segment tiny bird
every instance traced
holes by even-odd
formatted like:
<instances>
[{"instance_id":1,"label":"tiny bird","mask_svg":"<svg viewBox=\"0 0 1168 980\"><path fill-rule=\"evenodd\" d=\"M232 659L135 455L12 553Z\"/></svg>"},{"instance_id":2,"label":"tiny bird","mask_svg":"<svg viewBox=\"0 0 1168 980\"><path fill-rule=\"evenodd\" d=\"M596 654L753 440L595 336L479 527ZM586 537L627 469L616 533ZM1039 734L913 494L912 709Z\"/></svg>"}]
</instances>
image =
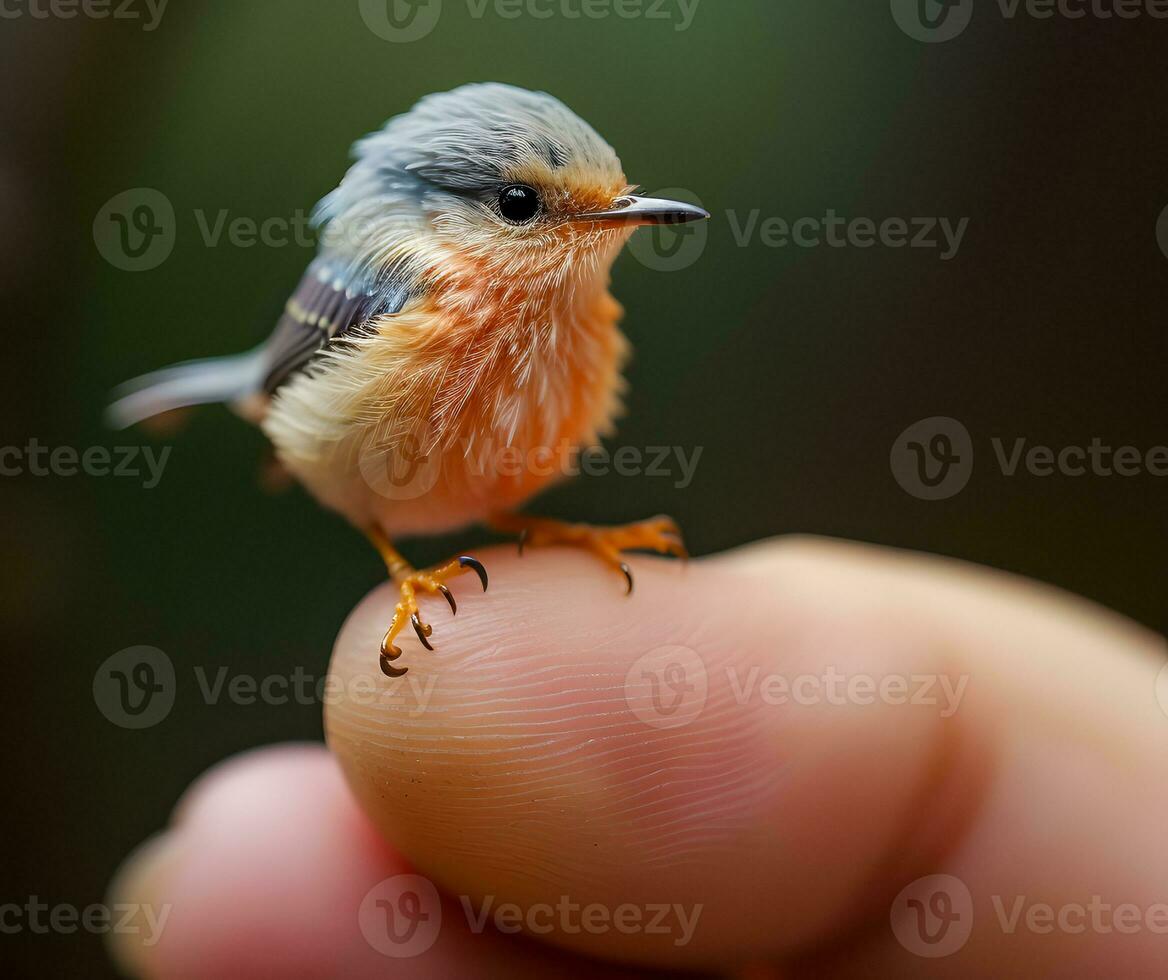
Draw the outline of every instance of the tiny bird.
<instances>
[{"instance_id":1,"label":"tiny bird","mask_svg":"<svg viewBox=\"0 0 1168 980\"><path fill-rule=\"evenodd\" d=\"M313 212L319 247L267 342L241 355L187 362L130 381L118 390L108 416L118 428L194 404L225 402L267 434L279 464L326 506L338 512L369 537L401 592L379 652L381 669L390 678L403 675L395 639L408 621L427 650L432 629L419 614L418 595L439 593L458 611L446 581L472 569L486 591L488 575L479 560L466 555L430 570L414 570L392 543L404 536L439 533L480 521L519 538L519 545L568 544L588 549L633 581L621 552L639 548L685 557L680 531L668 517L610 529L522 516L515 509L564 473L554 460L598 444L619 412L628 344L618 326L623 310L609 292L611 265L637 226L705 220L709 213L687 203L636 196L612 147L564 104L548 94L485 82L426 97L354 146L354 165Z\"/></svg>"}]
</instances>

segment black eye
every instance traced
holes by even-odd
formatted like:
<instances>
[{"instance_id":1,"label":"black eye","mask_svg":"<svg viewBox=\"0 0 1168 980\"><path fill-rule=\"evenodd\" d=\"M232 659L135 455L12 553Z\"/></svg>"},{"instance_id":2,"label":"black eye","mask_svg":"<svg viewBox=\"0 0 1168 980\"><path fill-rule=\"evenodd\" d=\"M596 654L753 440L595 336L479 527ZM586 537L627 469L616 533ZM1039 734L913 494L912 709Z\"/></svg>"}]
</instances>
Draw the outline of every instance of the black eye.
<instances>
[{"instance_id":1,"label":"black eye","mask_svg":"<svg viewBox=\"0 0 1168 980\"><path fill-rule=\"evenodd\" d=\"M507 221L517 224L524 224L530 222L540 211L540 199L536 190L529 186L516 184L507 186L499 194L499 208L502 215Z\"/></svg>"}]
</instances>

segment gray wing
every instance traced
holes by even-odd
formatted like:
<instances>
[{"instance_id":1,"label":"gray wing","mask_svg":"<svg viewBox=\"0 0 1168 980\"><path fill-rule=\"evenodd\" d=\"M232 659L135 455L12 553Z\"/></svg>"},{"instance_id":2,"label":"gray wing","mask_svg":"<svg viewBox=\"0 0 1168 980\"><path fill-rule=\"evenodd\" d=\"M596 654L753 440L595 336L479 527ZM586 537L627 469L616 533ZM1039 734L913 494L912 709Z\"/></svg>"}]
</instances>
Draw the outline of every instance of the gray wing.
<instances>
[{"instance_id":1,"label":"gray wing","mask_svg":"<svg viewBox=\"0 0 1168 980\"><path fill-rule=\"evenodd\" d=\"M374 277L340 258L323 255L313 260L285 307L284 311L264 348L265 368L263 390L270 394L332 344L355 335L372 318L401 312L412 292L403 269L388 269Z\"/></svg>"}]
</instances>

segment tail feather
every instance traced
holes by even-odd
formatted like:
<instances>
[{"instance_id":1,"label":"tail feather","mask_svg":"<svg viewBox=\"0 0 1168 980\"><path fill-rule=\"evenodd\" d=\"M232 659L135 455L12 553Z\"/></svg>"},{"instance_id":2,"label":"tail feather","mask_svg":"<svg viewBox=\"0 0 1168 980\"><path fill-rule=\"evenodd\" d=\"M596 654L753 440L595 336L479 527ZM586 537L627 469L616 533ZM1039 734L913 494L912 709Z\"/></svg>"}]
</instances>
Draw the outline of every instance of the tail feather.
<instances>
[{"instance_id":1,"label":"tail feather","mask_svg":"<svg viewBox=\"0 0 1168 980\"><path fill-rule=\"evenodd\" d=\"M115 400L106 410L106 421L114 428L123 429L166 411L201 404L236 401L260 389L264 376L265 362L262 347L239 355L189 361L153 372L124 383L113 392Z\"/></svg>"}]
</instances>

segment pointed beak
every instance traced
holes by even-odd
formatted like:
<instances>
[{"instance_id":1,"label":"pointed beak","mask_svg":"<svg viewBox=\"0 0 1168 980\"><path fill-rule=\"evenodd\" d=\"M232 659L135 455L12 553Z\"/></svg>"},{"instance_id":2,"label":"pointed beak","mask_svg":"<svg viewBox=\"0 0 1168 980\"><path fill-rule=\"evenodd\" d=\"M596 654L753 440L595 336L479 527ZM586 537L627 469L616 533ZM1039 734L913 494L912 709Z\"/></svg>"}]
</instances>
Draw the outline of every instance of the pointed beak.
<instances>
[{"instance_id":1,"label":"pointed beak","mask_svg":"<svg viewBox=\"0 0 1168 980\"><path fill-rule=\"evenodd\" d=\"M609 209L575 216L575 221L609 222L632 225L651 225L678 224L707 219L711 216L706 210L684 202L630 195L617 198Z\"/></svg>"}]
</instances>

